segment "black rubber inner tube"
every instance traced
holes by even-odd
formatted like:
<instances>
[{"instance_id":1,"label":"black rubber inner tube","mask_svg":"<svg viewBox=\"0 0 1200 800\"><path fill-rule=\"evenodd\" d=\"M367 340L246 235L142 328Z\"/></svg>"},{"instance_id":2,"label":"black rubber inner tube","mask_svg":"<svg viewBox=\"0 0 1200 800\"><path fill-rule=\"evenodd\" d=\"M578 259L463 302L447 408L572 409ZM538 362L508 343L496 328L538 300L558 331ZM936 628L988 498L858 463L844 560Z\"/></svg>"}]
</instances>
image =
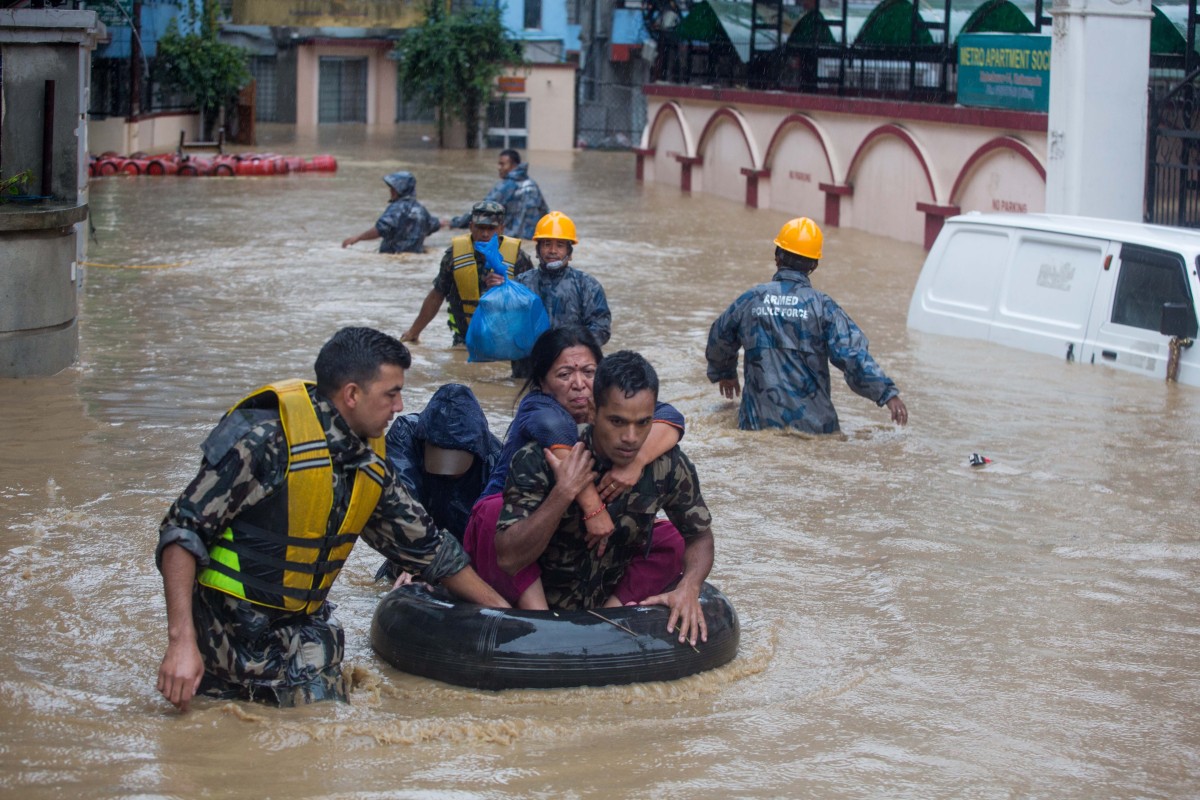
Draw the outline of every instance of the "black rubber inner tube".
<instances>
[{"instance_id":1,"label":"black rubber inner tube","mask_svg":"<svg viewBox=\"0 0 1200 800\"><path fill-rule=\"evenodd\" d=\"M699 597L708 627L708 640L693 646L678 641L678 632L667 634L668 607L662 606L636 606L588 611L529 611L490 608L460 601L443 592L418 583L403 586L387 594L376 609L371 626L371 645L384 660L402 671L466 687L487 689L595 686L676 679L726 664L736 656L740 631L736 613L726 596L706 582Z\"/></svg>"}]
</instances>

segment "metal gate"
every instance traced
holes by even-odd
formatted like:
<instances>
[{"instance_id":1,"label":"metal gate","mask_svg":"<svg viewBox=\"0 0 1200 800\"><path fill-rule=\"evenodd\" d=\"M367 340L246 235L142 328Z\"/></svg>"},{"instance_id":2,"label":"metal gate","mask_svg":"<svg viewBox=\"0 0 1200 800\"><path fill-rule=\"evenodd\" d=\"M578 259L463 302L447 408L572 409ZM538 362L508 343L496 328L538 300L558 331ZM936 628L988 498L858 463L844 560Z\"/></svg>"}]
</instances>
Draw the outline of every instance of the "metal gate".
<instances>
[{"instance_id":1,"label":"metal gate","mask_svg":"<svg viewBox=\"0 0 1200 800\"><path fill-rule=\"evenodd\" d=\"M646 103L640 86L631 86L580 77L578 83L576 117L576 145L582 147L605 149L629 149L638 145L646 120Z\"/></svg>"},{"instance_id":2,"label":"metal gate","mask_svg":"<svg viewBox=\"0 0 1200 800\"><path fill-rule=\"evenodd\" d=\"M1200 69L1194 69L1183 81L1161 97L1150 99L1146 183L1146 221L1154 223L1182 227L1200 228Z\"/></svg>"}]
</instances>

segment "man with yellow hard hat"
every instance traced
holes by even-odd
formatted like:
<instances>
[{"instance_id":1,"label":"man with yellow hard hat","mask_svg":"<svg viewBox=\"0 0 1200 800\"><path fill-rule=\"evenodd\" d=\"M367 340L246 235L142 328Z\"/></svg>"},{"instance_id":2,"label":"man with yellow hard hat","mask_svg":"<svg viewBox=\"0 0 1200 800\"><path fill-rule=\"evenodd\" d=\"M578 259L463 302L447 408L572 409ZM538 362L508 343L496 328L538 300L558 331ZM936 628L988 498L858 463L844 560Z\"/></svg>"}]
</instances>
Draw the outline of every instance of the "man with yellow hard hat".
<instances>
[{"instance_id":1,"label":"man with yellow hard hat","mask_svg":"<svg viewBox=\"0 0 1200 800\"><path fill-rule=\"evenodd\" d=\"M578 326L586 329L593 334L600 345L604 345L611 337L611 314L604 290L598 280L584 272L570 266L574 245L578 243L575 224L568 216L558 211L552 211L540 218L533 235L539 267L519 275L515 278L541 298L552 327ZM527 377L525 361L514 362L514 377Z\"/></svg>"},{"instance_id":2,"label":"man with yellow hard hat","mask_svg":"<svg viewBox=\"0 0 1200 800\"><path fill-rule=\"evenodd\" d=\"M867 337L833 299L812 287L810 277L823 253L823 233L813 220L803 217L787 221L774 241L776 272L771 282L760 284L743 293L711 326L706 352L708 377L729 400L740 394L739 428L751 430L784 426L815 434L837 433L840 424L830 396L830 362L844 372L847 383L854 392L890 409L892 421L905 426L909 415L895 385L869 354ZM738 349L745 349L744 392L737 379Z\"/></svg>"}]
</instances>

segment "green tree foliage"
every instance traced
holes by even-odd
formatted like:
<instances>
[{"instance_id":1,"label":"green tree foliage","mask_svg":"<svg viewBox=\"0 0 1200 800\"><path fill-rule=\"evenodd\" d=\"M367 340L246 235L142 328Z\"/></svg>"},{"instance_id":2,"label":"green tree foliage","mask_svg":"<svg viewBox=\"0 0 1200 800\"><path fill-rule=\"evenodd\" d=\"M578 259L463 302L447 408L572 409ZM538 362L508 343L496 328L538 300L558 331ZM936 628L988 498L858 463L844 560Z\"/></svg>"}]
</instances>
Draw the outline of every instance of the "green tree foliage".
<instances>
[{"instance_id":1,"label":"green tree foliage","mask_svg":"<svg viewBox=\"0 0 1200 800\"><path fill-rule=\"evenodd\" d=\"M181 34L177 19L172 19L167 30L158 42L158 57L167 85L191 95L202 113L204 137L209 139L219 110L235 96L238 90L250 80L246 54L241 48L217 41L218 26L216 17L218 8L217 0L203 0L203 9L198 33ZM193 0L185 12L186 18L195 19L197 10Z\"/></svg>"},{"instance_id":2,"label":"green tree foliage","mask_svg":"<svg viewBox=\"0 0 1200 800\"><path fill-rule=\"evenodd\" d=\"M439 0L429 0L426 21L421 26L407 31L397 44L399 59L399 81L405 97L413 99L424 109L437 110L439 146L444 146L445 127L450 120L457 119L466 123L468 148L476 145L480 113L505 65L522 63L523 55L520 43L507 39L498 8L474 8L456 13L448 13Z\"/></svg>"}]
</instances>

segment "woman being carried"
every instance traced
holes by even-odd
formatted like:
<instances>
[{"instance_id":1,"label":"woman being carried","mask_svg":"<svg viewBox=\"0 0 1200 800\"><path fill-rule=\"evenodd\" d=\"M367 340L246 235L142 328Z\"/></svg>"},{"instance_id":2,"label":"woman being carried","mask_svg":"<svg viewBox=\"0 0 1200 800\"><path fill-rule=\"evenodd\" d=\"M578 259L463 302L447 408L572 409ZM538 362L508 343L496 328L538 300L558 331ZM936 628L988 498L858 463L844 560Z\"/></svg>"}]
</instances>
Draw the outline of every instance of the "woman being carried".
<instances>
[{"instance_id":1,"label":"woman being carried","mask_svg":"<svg viewBox=\"0 0 1200 800\"><path fill-rule=\"evenodd\" d=\"M531 375L518 394L521 399L490 481L472 510L463 543L481 577L516 607L528 609L548 608L540 580L540 570L536 562L510 576L498 567L495 551L496 522L503 506L503 489L513 455L526 444L535 440L554 457L570 449L578 440L578 424L593 422L593 378L603 355L593 335L584 328L567 327L548 330L536 341L530 357ZM588 484L574 499L583 514L589 542L601 555L614 528L605 504L635 485L645 467L680 442L684 432L684 417L669 404L657 403L650 436L632 465L607 471L596 484ZM634 560L606 606L618 606L657 594L680 573L685 542L670 521L656 521L647 556Z\"/></svg>"}]
</instances>

